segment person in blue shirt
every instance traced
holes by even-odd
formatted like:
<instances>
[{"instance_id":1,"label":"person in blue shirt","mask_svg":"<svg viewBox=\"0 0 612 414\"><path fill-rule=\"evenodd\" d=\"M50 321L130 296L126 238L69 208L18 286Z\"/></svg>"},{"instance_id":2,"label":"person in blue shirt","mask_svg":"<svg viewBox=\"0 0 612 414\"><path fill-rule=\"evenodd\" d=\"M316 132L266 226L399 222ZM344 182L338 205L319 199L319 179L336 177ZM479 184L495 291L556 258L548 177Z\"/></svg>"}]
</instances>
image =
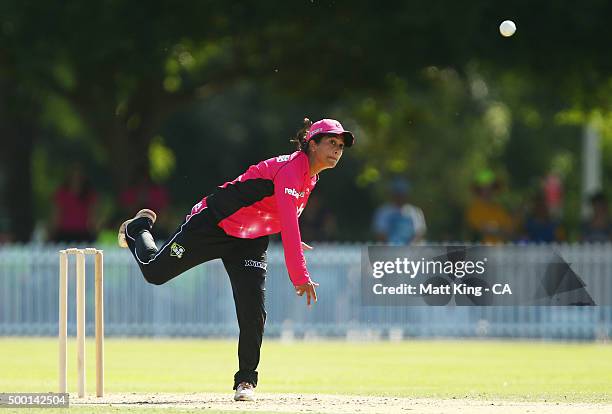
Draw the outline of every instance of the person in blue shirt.
<instances>
[{"instance_id":1,"label":"person in blue shirt","mask_svg":"<svg viewBox=\"0 0 612 414\"><path fill-rule=\"evenodd\" d=\"M399 177L392 180L389 186L390 201L378 207L374 214L373 223L373 230L375 234L376 240L390 244L401 245L405 245L417 242L423 239L426 232L426 225L423 211L418 207L413 205L408 202L408 196L410 189L409 183L404 179Z\"/></svg>"}]
</instances>

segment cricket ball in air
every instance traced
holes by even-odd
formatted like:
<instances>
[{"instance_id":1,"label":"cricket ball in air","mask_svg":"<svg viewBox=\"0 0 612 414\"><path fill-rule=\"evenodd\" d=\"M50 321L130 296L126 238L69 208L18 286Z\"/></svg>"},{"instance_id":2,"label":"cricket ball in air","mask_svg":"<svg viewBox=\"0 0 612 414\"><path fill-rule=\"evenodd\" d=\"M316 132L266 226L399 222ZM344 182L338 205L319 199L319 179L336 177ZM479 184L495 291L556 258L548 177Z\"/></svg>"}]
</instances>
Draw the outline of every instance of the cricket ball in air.
<instances>
[{"instance_id":1,"label":"cricket ball in air","mask_svg":"<svg viewBox=\"0 0 612 414\"><path fill-rule=\"evenodd\" d=\"M514 34L516 30L516 26L514 22L510 20L505 20L500 24L499 29L500 33L505 37L509 37L513 35Z\"/></svg>"}]
</instances>

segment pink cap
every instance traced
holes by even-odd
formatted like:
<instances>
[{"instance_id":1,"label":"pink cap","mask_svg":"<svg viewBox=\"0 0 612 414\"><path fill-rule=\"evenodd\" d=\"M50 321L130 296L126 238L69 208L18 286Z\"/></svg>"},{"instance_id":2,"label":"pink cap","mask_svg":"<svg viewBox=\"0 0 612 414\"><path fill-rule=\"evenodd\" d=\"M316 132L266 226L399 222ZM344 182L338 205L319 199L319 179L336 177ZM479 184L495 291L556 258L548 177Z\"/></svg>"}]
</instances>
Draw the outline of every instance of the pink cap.
<instances>
[{"instance_id":1,"label":"pink cap","mask_svg":"<svg viewBox=\"0 0 612 414\"><path fill-rule=\"evenodd\" d=\"M344 139L345 146L348 147L352 146L354 142L354 136L352 132L344 130L341 124L337 120L331 119L322 119L312 124L306 136L306 142L310 141L314 136L321 134L330 134L343 135Z\"/></svg>"}]
</instances>

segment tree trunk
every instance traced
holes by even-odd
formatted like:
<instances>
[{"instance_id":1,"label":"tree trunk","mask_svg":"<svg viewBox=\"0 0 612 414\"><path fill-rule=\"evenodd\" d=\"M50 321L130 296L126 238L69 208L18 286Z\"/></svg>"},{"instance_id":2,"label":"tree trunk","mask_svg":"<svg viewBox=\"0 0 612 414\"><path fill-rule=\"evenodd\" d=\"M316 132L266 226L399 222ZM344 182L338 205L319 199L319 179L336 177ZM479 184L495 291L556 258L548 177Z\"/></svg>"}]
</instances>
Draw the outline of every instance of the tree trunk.
<instances>
[{"instance_id":1,"label":"tree trunk","mask_svg":"<svg viewBox=\"0 0 612 414\"><path fill-rule=\"evenodd\" d=\"M27 96L27 92L19 91L7 82L1 82L3 94L0 98L0 132L3 143L0 153L5 181L1 193L1 200L8 217L8 228L10 239L17 242L26 242L30 240L34 226L32 183L32 159L33 147L38 131L35 121L38 107L33 96Z\"/></svg>"},{"instance_id":2,"label":"tree trunk","mask_svg":"<svg viewBox=\"0 0 612 414\"><path fill-rule=\"evenodd\" d=\"M6 151L5 165L7 182L6 182L4 199L9 218L9 228L13 241L20 242L26 242L30 240L34 228L32 182L32 155L36 132L31 122L19 119L15 123L2 152Z\"/></svg>"}]
</instances>

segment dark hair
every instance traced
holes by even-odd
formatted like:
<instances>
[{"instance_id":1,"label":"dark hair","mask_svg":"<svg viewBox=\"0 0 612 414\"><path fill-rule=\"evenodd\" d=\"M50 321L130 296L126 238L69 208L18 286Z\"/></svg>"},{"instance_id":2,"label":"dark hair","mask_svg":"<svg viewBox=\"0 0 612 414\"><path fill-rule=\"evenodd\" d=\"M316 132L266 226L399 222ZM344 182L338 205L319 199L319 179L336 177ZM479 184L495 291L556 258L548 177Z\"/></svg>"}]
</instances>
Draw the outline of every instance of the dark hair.
<instances>
[{"instance_id":1,"label":"dark hair","mask_svg":"<svg viewBox=\"0 0 612 414\"><path fill-rule=\"evenodd\" d=\"M298 151L302 151L308 154L308 146L307 135L308 131L313 123L308 118L304 118L303 126L296 134L294 138L289 141L295 143ZM314 140L318 145L325 134L317 134L310 140Z\"/></svg>"}]
</instances>

